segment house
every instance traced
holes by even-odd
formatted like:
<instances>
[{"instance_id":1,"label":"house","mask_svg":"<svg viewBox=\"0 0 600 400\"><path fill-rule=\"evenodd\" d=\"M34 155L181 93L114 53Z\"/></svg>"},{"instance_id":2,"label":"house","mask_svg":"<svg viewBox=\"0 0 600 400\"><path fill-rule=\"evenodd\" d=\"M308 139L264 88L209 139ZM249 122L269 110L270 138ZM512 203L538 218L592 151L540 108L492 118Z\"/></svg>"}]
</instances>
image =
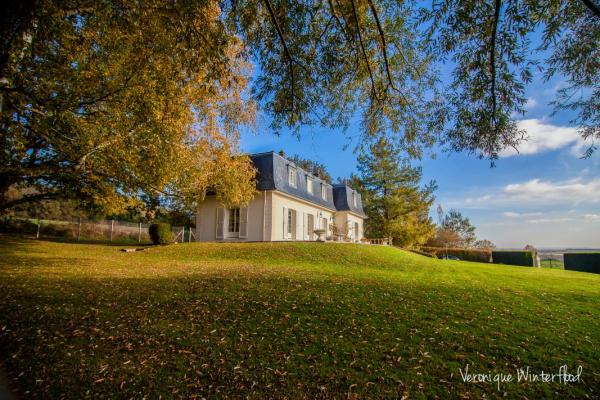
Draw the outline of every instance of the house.
<instances>
[{"instance_id":1,"label":"house","mask_svg":"<svg viewBox=\"0 0 600 400\"><path fill-rule=\"evenodd\" d=\"M257 194L246 207L234 208L227 208L218 202L214 195L207 195L206 199L200 204L196 216L196 241L314 241L320 237L314 231L322 230L321 239L359 242L364 236L364 221L366 216L363 210L360 193L343 184L339 185L332 185L303 170L290 161L273 152L250 155L251 159L257 171Z\"/></svg>"}]
</instances>

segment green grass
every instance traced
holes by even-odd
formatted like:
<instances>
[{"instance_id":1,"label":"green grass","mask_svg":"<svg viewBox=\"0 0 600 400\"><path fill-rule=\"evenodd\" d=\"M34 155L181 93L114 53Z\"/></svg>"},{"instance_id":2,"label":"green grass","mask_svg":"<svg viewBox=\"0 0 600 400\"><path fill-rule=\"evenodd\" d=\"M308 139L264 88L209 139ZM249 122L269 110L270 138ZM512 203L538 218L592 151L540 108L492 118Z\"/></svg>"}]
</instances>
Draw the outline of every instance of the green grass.
<instances>
[{"instance_id":1,"label":"green grass","mask_svg":"<svg viewBox=\"0 0 600 400\"><path fill-rule=\"evenodd\" d=\"M121 253L118 247L25 240L0 236L0 365L13 391L25 398L204 398L473 398L583 398L600 397L600 275L568 271L437 260L389 247L340 244L180 244L133 253ZM556 372L561 365L583 366L582 382L575 384L507 383L498 391L492 383L463 383L458 369L468 365L471 372L514 373L516 367Z\"/></svg>"}]
</instances>

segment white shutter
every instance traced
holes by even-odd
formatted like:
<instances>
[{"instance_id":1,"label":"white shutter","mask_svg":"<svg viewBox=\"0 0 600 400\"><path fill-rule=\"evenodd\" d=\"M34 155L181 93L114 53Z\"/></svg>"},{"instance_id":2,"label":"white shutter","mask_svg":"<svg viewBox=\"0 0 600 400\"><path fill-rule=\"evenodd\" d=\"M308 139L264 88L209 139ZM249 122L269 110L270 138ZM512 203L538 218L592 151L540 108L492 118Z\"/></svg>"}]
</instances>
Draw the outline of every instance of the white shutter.
<instances>
[{"instance_id":1,"label":"white shutter","mask_svg":"<svg viewBox=\"0 0 600 400\"><path fill-rule=\"evenodd\" d=\"M240 221L239 234L239 238L247 238L248 236L248 208L246 207L242 207L244 208L240 208Z\"/></svg>"},{"instance_id":2,"label":"white shutter","mask_svg":"<svg viewBox=\"0 0 600 400\"><path fill-rule=\"evenodd\" d=\"M287 230L288 220L288 211L286 207L283 207L283 240L287 239L288 237L287 233L288 229Z\"/></svg>"},{"instance_id":3,"label":"white shutter","mask_svg":"<svg viewBox=\"0 0 600 400\"><path fill-rule=\"evenodd\" d=\"M296 240L303 240L303 225L301 221L300 220L301 216L299 212L296 212L296 220L295 218L296 224Z\"/></svg>"},{"instance_id":4,"label":"white shutter","mask_svg":"<svg viewBox=\"0 0 600 400\"><path fill-rule=\"evenodd\" d=\"M302 228L303 236L303 240L308 240L308 235L309 237L308 230L308 215L307 213L303 213L303 230Z\"/></svg>"},{"instance_id":5,"label":"white shutter","mask_svg":"<svg viewBox=\"0 0 600 400\"><path fill-rule=\"evenodd\" d=\"M216 212L216 233L215 235L216 239L223 239L224 235L224 208L220 207L217 207Z\"/></svg>"}]
</instances>

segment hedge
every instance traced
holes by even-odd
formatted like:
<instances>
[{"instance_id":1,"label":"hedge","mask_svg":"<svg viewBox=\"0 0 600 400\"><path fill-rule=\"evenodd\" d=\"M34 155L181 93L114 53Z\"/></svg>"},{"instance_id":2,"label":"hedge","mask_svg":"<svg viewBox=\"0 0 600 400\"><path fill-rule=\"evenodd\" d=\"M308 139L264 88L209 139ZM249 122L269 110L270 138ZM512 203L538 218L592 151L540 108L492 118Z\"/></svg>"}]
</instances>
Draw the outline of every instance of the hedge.
<instances>
[{"instance_id":1,"label":"hedge","mask_svg":"<svg viewBox=\"0 0 600 400\"><path fill-rule=\"evenodd\" d=\"M567 270L595 273L600 273L600 253L564 253L564 269Z\"/></svg>"},{"instance_id":2,"label":"hedge","mask_svg":"<svg viewBox=\"0 0 600 400\"><path fill-rule=\"evenodd\" d=\"M491 251L489 250L454 248L428 247L422 247L421 250L428 253L432 254L437 257L440 258L447 254L448 255L456 256L460 259L465 261L469 261L487 263L491 262Z\"/></svg>"},{"instance_id":3,"label":"hedge","mask_svg":"<svg viewBox=\"0 0 600 400\"><path fill-rule=\"evenodd\" d=\"M532 267L535 265L534 262L535 257L534 252L530 251L492 251L492 262L498 264L516 265L523 266L528 266Z\"/></svg>"},{"instance_id":4,"label":"hedge","mask_svg":"<svg viewBox=\"0 0 600 400\"><path fill-rule=\"evenodd\" d=\"M149 226L149 234L152 241L155 245L163 245L168 244L172 242L172 233L170 224L164 223L155 223Z\"/></svg>"}]
</instances>

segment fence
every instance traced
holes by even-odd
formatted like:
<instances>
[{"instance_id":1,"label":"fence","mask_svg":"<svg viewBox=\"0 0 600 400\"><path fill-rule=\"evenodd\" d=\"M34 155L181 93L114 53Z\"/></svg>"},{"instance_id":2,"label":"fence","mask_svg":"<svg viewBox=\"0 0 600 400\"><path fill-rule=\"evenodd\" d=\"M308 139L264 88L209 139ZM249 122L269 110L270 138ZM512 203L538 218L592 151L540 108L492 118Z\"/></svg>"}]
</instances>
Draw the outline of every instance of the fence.
<instances>
[{"instance_id":1,"label":"fence","mask_svg":"<svg viewBox=\"0 0 600 400\"><path fill-rule=\"evenodd\" d=\"M71 239L81 241L96 241L126 243L151 243L148 230L150 224L129 222L113 220L86 220L81 218L73 220L52 220L5 217L0 220L0 232L32 235L38 238L46 237ZM196 241L191 228L181 227L172 227L174 242L187 242Z\"/></svg>"}]
</instances>

